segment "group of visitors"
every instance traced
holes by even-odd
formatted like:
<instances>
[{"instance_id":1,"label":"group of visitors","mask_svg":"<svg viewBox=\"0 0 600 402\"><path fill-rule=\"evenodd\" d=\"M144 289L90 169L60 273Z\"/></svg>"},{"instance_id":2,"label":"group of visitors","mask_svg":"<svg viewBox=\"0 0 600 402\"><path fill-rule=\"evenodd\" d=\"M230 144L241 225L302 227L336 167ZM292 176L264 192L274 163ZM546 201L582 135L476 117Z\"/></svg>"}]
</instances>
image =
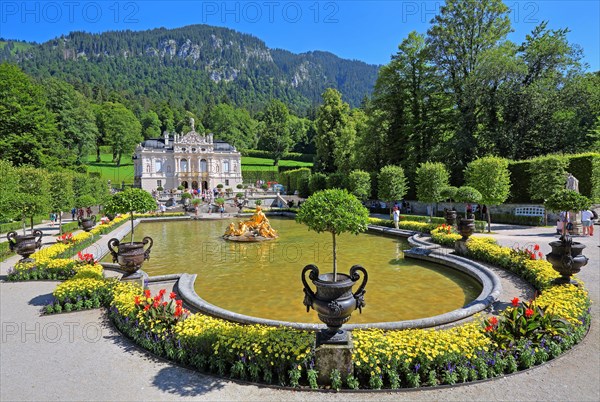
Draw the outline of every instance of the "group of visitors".
<instances>
[{"instance_id":1,"label":"group of visitors","mask_svg":"<svg viewBox=\"0 0 600 402\"><path fill-rule=\"evenodd\" d=\"M582 230L582 236L594 236L594 223L599 219L598 215L596 211L591 209L580 211ZM561 213L557 222L557 226L556 228L557 234L562 234L565 232L573 230L574 220L571 213L562 212Z\"/></svg>"}]
</instances>

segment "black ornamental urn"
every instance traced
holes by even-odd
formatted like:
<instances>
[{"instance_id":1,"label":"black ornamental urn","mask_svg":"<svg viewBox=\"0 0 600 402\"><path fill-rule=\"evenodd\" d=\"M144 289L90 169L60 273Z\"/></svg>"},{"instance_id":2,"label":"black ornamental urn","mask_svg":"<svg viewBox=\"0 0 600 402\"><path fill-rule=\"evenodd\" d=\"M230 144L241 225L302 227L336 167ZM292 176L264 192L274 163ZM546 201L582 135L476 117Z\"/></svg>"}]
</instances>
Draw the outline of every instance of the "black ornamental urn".
<instances>
[{"instance_id":1,"label":"black ornamental urn","mask_svg":"<svg viewBox=\"0 0 600 402\"><path fill-rule=\"evenodd\" d=\"M118 263L121 269L126 272L126 276L129 276L139 270L145 260L149 260L150 256L150 252L153 245L153 240L149 237L145 237L141 242L132 242L120 243L118 239L114 238L111 238L108 243L108 247L112 256L114 263ZM149 245L145 250L144 248L148 243Z\"/></svg>"},{"instance_id":2,"label":"black ornamental urn","mask_svg":"<svg viewBox=\"0 0 600 402\"><path fill-rule=\"evenodd\" d=\"M91 217L86 218L80 217L78 221L79 226L85 231L88 232L93 228L96 222L96 215L92 215Z\"/></svg>"},{"instance_id":3,"label":"black ornamental urn","mask_svg":"<svg viewBox=\"0 0 600 402\"><path fill-rule=\"evenodd\" d=\"M473 215L469 215L469 219L460 218L458 225L458 230L459 232L462 236L462 240L465 241L474 233L475 229L475 220Z\"/></svg>"},{"instance_id":4,"label":"black ornamental urn","mask_svg":"<svg viewBox=\"0 0 600 402\"><path fill-rule=\"evenodd\" d=\"M40 230L35 229L31 234L27 235L18 235L17 232L12 231L7 234L7 238L9 245L10 250L15 252L23 258L18 262L31 262L34 260L28 257L36 251L36 249L41 249L41 240L43 235Z\"/></svg>"},{"instance_id":5,"label":"black ornamental urn","mask_svg":"<svg viewBox=\"0 0 600 402\"><path fill-rule=\"evenodd\" d=\"M548 254L546 256L547 261L551 263L554 270L560 273L562 276L554 280L554 283L559 284L563 284L570 283L575 285L579 285L575 280L571 279L571 276L579 272L588 262L588 258L581 253L586 246L578 242L573 242L572 238L567 234L561 236L559 241L550 242L549 244L553 250Z\"/></svg>"},{"instance_id":6,"label":"black ornamental urn","mask_svg":"<svg viewBox=\"0 0 600 402\"><path fill-rule=\"evenodd\" d=\"M333 273L320 274L317 266L311 264L304 267L301 275L303 284L305 297L303 303L307 309L307 313L311 307L316 311L320 320L327 325L327 329L317 333L317 344L343 344L347 342L349 336L341 329L342 325L348 321L353 311L357 308L360 313L365 305L364 296L368 276L367 271L361 265L354 265L350 270L349 275L339 273L335 282ZM363 280L356 292L352 294L352 288L360 278L360 271L363 275ZM309 286L306 279L306 272L309 272L309 278L317 289L315 293Z\"/></svg>"}]
</instances>

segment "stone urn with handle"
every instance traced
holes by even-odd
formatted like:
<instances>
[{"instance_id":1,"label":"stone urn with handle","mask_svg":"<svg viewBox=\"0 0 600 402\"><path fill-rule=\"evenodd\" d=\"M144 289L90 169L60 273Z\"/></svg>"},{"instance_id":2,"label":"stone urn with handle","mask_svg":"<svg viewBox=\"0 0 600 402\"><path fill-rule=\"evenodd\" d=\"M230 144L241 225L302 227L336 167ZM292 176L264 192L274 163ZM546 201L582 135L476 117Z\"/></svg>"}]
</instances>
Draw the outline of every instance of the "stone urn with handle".
<instances>
[{"instance_id":1,"label":"stone urn with handle","mask_svg":"<svg viewBox=\"0 0 600 402\"><path fill-rule=\"evenodd\" d=\"M85 231L88 232L93 228L96 222L96 215L93 215L87 218L80 217L78 221L79 226Z\"/></svg>"},{"instance_id":2,"label":"stone urn with handle","mask_svg":"<svg viewBox=\"0 0 600 402\"><path fill-rule=\"evenodd\" d=\"M31 234L19 235L14 231L8 233L7 238L10 250L15 252L23 258L18 262L31 262L34 260L28 257L36 251L36 250L41 248L41 241L43 234L40 230L35 229Z\"/></svg>"},{"instance_id":3,"label":"stone urn with handle","mask_svg":"<svg viewBox=\"0 0 600 402\"><path fill-rule=\"evenodd\" d=\"M342 325L348 321L353 311L358 309L360 313L365 305L364 297L368 276L367 271L360 265L352 266L348 275L342 274L337 274L337 281L333 281L334 273L320 274L317 265L310 264L304 267L301 276L305 296L303 304L307 307L307 313L311 308L316 311L320 320L327 325L327 329L319 333L317 343L347 343L347 334L341 330ZM363 276L363 280L356 292L352 293L352 287L360 280L361 272ZM306 273L316 288L316 292L311 289L306 279Z\"/></svg>"},{"instance_id":4,"label":"stone urn with handle","mask_svg":"<svg viewBox=\"0 0 600 402\"><path fill-rule=\"evenodd\" d=\"M113 263L118 263L121 269L126 272L126 276L133 274L139 270L145 260L149 260L150 256L150 252L153 245L153 239L145 236L141 242L121 242L115 238L111 238L108 243L108 247L113 259ZM143 248L147 245L150 245L145 249Z\"/></svg>"},{"instance_id":5,"label":"stone urn with handle","mask_svg":"<svg viewBox=\"0 0 600 402\"><path fill-rule=\"evenodd\" d=\"M573 280L571 277L580 271L583 266L587 265L588 261L588 258L582 254L582 253L586 246L578 242L573 242L572 238L567 234L561 236L560 241L554 241L549 243L552 249L552 252L546 255L547 261L551 263L554 270L561 274L560 278L555 278L554 283L559 284L566 284L568 283L578 285L577 281Z\"/></svg>"}]
</instances>

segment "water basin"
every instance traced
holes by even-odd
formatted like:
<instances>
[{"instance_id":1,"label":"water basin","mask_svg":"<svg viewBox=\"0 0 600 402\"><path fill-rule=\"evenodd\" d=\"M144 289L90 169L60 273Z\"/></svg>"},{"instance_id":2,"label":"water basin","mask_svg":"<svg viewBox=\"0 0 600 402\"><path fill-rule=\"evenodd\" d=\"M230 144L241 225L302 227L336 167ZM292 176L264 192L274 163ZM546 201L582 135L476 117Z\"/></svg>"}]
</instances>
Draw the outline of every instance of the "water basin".
<instances>
[{"instance_id":1,"label":"water basin","mask_svg":"<svg viewBox=\"0 0 600 402\"><path fill-rule=\"evenodd\" d=\"M145 222L136 228L136 237L151 236L154 240L151 259L145 262L143 268L150 276L177 273L197 274L195 289L198 295L211 304L241 314L268 319L306 323L320 323L314 310L307 313L302 301L304 296L300 276L303 267L310 263L316 264L322 273L330 272L332 267L331 235L327 233L318 234L290 219L271 217L270 222L280 235L278 239L261 243L236 243L223 241L220 237L232 220L201 221ZM411 248L405 240L369 234L338 236L338 272L347 273L352 264L360 264L368 270L369 276L365 298L367 305L362 314L354 313L348 323L390 322L423 318L445 313L462 307L476 298L482 290L481 285L472 277L447 267L403 258L403 250Z\"/></svg>"}]
</instances>

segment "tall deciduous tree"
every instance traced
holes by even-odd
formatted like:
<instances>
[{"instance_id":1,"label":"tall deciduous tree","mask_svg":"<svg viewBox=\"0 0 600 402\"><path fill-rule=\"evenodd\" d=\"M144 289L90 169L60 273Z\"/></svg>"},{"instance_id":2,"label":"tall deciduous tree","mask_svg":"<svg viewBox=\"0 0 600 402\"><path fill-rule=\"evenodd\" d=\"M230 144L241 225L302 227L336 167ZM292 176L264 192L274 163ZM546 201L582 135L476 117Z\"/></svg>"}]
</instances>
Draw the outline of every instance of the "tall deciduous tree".
<instances>
[{"instance_id":1,"label":"tall deciduous tree","mask_svg":"<svg viewBox=\"0 0 600 402\"><path fill-rule=\"evenodd\" d=\"M100 129L106 143L112 147L113 155L113 162L120 166L122 155L133 152L137 144L142 141L141 130L141 125L133 113L120 103L107 102L102 105L100 113L101 126Z\"/></svg>"},{"instance_id":2,"label":"tall deciduous tree","mask_svg":"<svg viewBox=\"0 0 600 402\"><path fill-rule=\"evenodd\" d=\"M68 165L68 161L60 160L61 149L58 145L58 132L53 115L48 109L42 88L34 82L16 66L4 62L0 67L0 158L11 161L15 166L27 164L37 167L53 167L57 165Z\"/></svg>"},{"instance_id":3,"label":"tall deciduous tree","mask_svg":"<svg viewBox=\"0 0 600 402\"><path fill-rule=\"evenodd\" d=\"M72 161L79 165L87 163L89 154L93 151L96 140L99 133L95 121L95 116L91 105L88 99L76 90L71 85L56 79L50 79L44 82L44 88L47 98L47 106L52 111L55 116L57 126L60 132L60 142L54 145L63 149L61 159Z\"/></svg>"},{"instance_id":4,"label":"tall deciduous tree","mask_svg":"<svg viewBox=\"0 0 600 402\"><path fill-rule=\"evenodd\" d=\"M354 146L356 138L356 130L350 114L350 108L348 104L342 101L341 95L337 90L329 88L322 95L323 103L319 108L317 114L316 127L317 131L315 140L317 151L317 165L319 170L323 172L328 172L341 171L347 173L352 169L354 153Z\"/></svg>"},{"instance_id":5,"label":"tall deciduous tree","mask_svg":"<svg viewBox=\"0 0 600 402\"><path fill-rule=\"evenodd\" d=\"M465 171L466 184L476 189L481 193L482 197L481 202L487 206L487 212L488 232L491 232L491 227L490 206L502 204L508 197L510 193L510 173L508 169L508 160L503 158L489 156L475 160L469 163Z\"/></svg>"},{"instance_id":6,"label":"tall deciduous tree","mask_svg":"<svg viewBox=\"0 0 600 402\"><path fill-rule=\"evenodd\" d=\"M423 202L436 204L445 198L441 191L449 186L449 175L445 166L441 163L426 162L420 164L416 171L416 192L418 200ZM433 207L430 210L430 217L433 216Z\"/></svg>"},{"instance_id":7,"label":"tall deciduous tree","mask_svg":"<svg viewBox=\"0 0 600 402\"><path fill-rule=\"evenodd\" d=\"M257 146L257 136L258 122L252 118L247 110L233 107L227 104L220 104L211 108L206 120L206 127L214 133L216 137L227 142L236 147L251 149Z\"/></svg>"},{"instance_id":8,"label":"tall deciduous tree","mask_svg":"<svg viewBox=\"0 0 600 402\"><path fill-rule=\"evenodd\" d=\"M432 21L433 25L428 32L428 42L431 48L431 56L448 79L448 90L454 94L457 110L459 115L456 130L455 148L456 156L453 160L459 170L477 154L478 130L478 123L482 110L481 97L488 92L490 82L481 80L477 76L482 64L482 56L487 52L497 47L511 30L508 7L500 0L447 0L440 12Z\"/></svg>"},{"instance_id":9,"label":"tall deciduous tree","mask_svg":"<svg viewBox=\"0 0 600 402\"><path fill-rule=\"evenodd\" d=\"M155 138L159 137L161 134L161 123L157 113L151 110L143 115L141 119L142 130L142 134L144 139Z\"/></svg>"},{"instance_id":10,"label":"tall deciduous tree","mask_svg":"<svg viewBox=\"0 0 600 402\"><path fill-rule=\"evenodd\" d=\"M279 162L289 151L292 145L292 142L289 123L290 117L288 109L281 101L273 100L268 105L260 117L262 133L260 134L259 147L270 152L274 160L274 165L277 166Z\"/></svg>"}]
</instances>

